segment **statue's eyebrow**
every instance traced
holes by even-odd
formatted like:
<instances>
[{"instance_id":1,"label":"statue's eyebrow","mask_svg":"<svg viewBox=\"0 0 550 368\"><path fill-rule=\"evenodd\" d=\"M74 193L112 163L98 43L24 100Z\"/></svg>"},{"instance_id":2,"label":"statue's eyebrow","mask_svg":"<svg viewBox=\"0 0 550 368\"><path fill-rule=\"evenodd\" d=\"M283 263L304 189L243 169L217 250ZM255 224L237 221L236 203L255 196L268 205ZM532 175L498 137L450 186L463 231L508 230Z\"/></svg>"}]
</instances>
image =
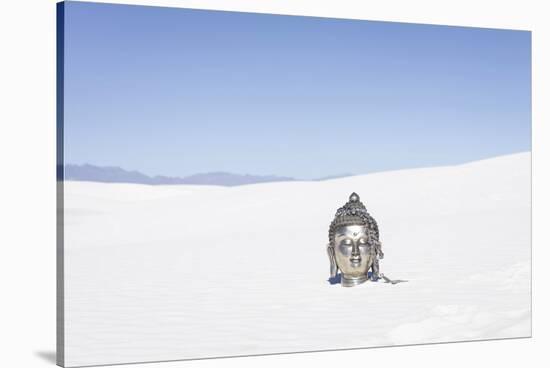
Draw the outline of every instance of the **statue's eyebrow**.
<instances>
[{"instance_id":1,"label":"statue's eyebrow","mask_svg":"<svg viewBox=\"0 0 550 368\"><path fill-rule=\"evenodd\" d=\"M353 237L351 236L349 236L348 233L344 232L336 232L335 235L338 236L345 236L351 238Z\"/></svg>"}]
</instances>

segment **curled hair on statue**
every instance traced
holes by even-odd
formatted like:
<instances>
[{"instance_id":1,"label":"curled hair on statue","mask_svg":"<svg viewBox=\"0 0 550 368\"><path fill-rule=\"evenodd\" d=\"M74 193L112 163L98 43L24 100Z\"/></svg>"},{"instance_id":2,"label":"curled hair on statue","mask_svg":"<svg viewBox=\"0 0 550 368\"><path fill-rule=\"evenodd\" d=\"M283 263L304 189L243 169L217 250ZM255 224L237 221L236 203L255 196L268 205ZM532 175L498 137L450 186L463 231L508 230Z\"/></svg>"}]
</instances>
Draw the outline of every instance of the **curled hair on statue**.
<instances>
[{"instance_id":1,"label":"curled hair on statue","mask_svg":"<svg viewBox=\"0 0 550 368\"><path fill-rule=\"evenodd\" d=\"M379 239L379 231L377 223L369 213L364 205L360 200L359 196L355 192L350 195L348 202L343 206L337 210L334 218L329 227L329 244L333 246L335 233L339 227L357 225L366 226L368 230L369 236L373 241Z\"/></svg>"}]
</instances>

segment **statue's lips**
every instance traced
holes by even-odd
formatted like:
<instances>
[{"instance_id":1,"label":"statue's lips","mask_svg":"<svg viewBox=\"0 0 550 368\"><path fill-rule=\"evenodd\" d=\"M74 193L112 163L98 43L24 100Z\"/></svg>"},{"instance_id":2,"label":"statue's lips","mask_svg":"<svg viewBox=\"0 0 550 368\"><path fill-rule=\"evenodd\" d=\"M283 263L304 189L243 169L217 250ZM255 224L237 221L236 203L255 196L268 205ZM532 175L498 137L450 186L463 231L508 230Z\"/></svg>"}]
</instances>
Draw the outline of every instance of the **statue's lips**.
<instances>
[{"instance_id":1,"label":"statue's lips","mask_svg":"<svg viewBox=\"0 0 550 368\"><path fill-rule=\"evenodd\" d=\"M350 258L350 263L354 266L356 266L360 264L361 262L361 258Z\"/></svg>"}]
</instances>

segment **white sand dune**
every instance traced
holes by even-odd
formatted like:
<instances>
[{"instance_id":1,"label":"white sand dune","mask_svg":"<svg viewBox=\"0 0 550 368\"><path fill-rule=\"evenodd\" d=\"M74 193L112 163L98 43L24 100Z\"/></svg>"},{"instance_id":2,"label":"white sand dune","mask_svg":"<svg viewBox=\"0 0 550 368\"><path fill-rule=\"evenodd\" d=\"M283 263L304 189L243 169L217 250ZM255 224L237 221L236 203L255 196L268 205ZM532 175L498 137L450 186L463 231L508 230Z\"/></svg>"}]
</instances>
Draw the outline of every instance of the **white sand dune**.
<instances>
[{"instance_id":1,"label":"white sand dune","mask_svg":"<svg viewBox=\"0 0 550 368\"><path fill-rule=\"evenodd\" d=\"M395 171L316 182L282 182L232 187L192 186L158 186L72 182L65 183L65 302L66 366L72 366L378 346L531 336L530 271L531 243L531 153L522 153L455 166ZM329 263L325 251L328 227L337 208L344 204L352 191L356 191L379 224L386 257L381 262L382 273L410 282L395 285L369 282L350 289L328 283Z\"/></svg>"}]
</instances>

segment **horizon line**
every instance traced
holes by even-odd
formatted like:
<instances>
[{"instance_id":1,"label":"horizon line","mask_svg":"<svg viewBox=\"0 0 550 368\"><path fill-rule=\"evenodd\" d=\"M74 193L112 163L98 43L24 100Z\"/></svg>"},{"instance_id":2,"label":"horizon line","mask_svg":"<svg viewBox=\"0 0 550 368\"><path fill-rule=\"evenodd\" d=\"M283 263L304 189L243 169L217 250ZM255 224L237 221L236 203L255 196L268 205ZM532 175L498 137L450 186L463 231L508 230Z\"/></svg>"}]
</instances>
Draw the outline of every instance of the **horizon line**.
<instances>
[{"instance_id":1,"label":"horizon line","mask_svg":"<svg viewBox=\"0 0 550 368\"><path fill-rule=\"evenodd\" d=\"M109 182L97 180L93 180L65 179L65 174L63 181L68 181L89 182L111 184L133 184L157 186L166 185L188 185L211 186L219 186L223 187L232 186L237 186L278 182L313 182L335 180L352 177L391 172L409 170L416 170L432 168L438 168L459 166L463 165L511 156L526 154L531 154L532 150L521 151L471 160L463 161L459 163L455 163L439 165L434 165L407 167L384 170L375 170L363 173L336 174L328 175L318 178L307 179L283 175L271 174L253 174L247 173L243 174L235 172L225 171L208 171L182 176L172 176L159 174L157 175L150 175L137 170L126 169L122 167L113 165L107 165L103 166L87 163L79 164L67 163L63 164L63 173L67 166L74 166L78 167L89 166L101 169L114 169L121 170L127 173L139 174L150 179L154 179L163 178L175 180L183 180L205 175L221 174L239 177L272 178L285 180L274 180L262 182L248 183L233 185L201 184L169 183L140 183L120 181L121 182Z\"/></svg>"}]
</instances>

